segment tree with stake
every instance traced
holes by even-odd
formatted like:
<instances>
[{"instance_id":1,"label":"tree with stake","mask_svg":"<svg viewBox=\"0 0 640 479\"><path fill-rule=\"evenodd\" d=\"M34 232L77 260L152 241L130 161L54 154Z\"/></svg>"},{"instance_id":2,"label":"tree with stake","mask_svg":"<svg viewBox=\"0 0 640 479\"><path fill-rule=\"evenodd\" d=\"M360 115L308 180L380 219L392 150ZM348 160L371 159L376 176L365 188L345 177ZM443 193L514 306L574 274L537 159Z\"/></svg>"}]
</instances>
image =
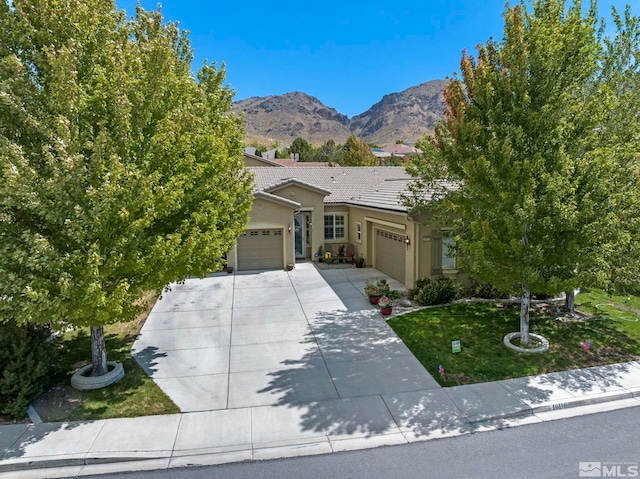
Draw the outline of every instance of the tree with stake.
<instances>
[{"instance_id":1,"label":"tree with stake","mask_svg":"<svg viewBox=\"0 0 640 479\"><path fill-rule=\"evenodd\" d=\"M202 276L221 267L222 257L245 227L251 203L251 180L242 163L243 129L242 120L230 113L233 91L223 85L225 70L206 63L194 78L191 72L192 53L187 37L175 24L164 24L160 12L147 12L138 6L135 18L129 19L109 0L72 0L63 3L28 0L5 1L0 4L0 190L0 310L22 323L37 322L91 327L92 375L101 376L107 372L104 325L133 318L139 308L137 301L146 291L156 290L190 275Z\"/></svg>"},{"instance_id":2,"label":"tree with stake","mask_svg":"<svg viewBox=\"0 0 640 479\"><path fill-rule=\"evenodd\" d=\"M456 243L462 260L474 277L504 289L521 287L520 343L529 344L529 306L532 291L543 293L571 292L578 286L614 284L619 251L637 251L638 213L638 137L620 132L619 121L637 135L639 121L637 113L637 98L631 98L631 91L637 92L638 63L633 61L639 47L638 20L628 14L616 17L618 32L613 39L602 39L595 0L585 12L577 0L567 7L565 0L537 0L506 8L503 42L490 41L478 47L477 59L464 52L461 63L462 79L452 79L445 92L446 116L431 138L419 144L424 154L408 168L416 178L409 204L418 208L428 206L457 219ZM425 201L424 189L436 192Z\"/></svg>"}]
</instances>

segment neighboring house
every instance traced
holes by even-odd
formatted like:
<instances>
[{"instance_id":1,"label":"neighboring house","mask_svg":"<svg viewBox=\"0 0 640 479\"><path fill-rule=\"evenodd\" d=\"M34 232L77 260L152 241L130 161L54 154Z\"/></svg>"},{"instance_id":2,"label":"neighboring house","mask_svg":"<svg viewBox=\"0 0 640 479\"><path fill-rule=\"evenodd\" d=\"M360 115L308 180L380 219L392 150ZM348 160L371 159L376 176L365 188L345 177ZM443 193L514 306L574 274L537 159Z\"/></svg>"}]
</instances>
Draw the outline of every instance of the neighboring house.
<instances>
[{"instance_id":1,"label":"neighboring house","mask_svg":"<svg viewBox=\"0 0 640 479\"><path fill-rule=\"evenodd\" d=\"M376 157L377 161L377 164L380 166L384 165L385 161L386 158L390 158L393 155L379 148L371 148L372 154Z\"/></svg>"},{"instance_id":2,"label":"neighboring house","mask_svg":"<svg viewBox=\"0 0 640 479\"><path fill-rule=\"evenodd\" d=\"M260 269L283 269L299 260L318 260L317 253L330 247L336 253L340 246L354 245L358 254L365 256L366 264L400 281L411 289L421 277L444 275L458 279L459 273L455 259L447 256L451 239L443 237L443 231L434 226L424 225L411 215L399 197L411 179L402 167L285 167L275 164L259 166L255 157L245 154L245 160L254 177L254 202L245 234L238 238L237 247L227 255L228 264L240 271Z\"/></svg>"},{"instance_id":3,"label":"neighboring house","mask_svg":"<svg viewBox=\"0 0 640 479\"><path fill-rule=\"evenodd\" d=\"M419 154L423 152L414 146L403 144L394 144L383 147L382 150L392 155L400 157L408 156L414 154Z\"/></svg>"}]
</instances>

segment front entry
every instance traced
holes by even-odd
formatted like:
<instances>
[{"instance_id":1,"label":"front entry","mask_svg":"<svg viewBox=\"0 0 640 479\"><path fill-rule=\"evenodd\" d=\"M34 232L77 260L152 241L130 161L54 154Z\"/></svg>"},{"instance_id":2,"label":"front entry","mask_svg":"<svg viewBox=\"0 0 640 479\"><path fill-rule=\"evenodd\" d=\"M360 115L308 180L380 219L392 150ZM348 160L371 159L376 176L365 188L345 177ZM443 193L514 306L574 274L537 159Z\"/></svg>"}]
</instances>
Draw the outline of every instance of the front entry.
<instances>
[{"instance_id":1,"label":"front entry","mask_svg":"<svg viewBox=\"0 0 640 479\"><path fill-rule=\"evenodd\" d=\"M297 214L294 216L295 246L295 251L296 259L305 259L305 216L304 214Z\"/></svg>"}]
</instances>

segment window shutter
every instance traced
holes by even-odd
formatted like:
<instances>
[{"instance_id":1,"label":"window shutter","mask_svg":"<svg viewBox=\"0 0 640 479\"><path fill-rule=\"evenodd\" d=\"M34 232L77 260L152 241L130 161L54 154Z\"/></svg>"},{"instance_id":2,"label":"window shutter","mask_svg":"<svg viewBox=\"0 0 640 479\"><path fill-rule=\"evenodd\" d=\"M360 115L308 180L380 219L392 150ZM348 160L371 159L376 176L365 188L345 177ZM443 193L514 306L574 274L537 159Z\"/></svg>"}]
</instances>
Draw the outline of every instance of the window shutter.
<instances>
[{"instance_id":1,"label":"window shutter","mask_svg":"<svg viewBox=\"0 0 640 479\"><path fill-rule=\"evenodd\" d=\"M432 275L438 275L442 274L442 238L433 236L431 242L432 247L431 251L432 257Z\"/></svg>"}]
</instances>

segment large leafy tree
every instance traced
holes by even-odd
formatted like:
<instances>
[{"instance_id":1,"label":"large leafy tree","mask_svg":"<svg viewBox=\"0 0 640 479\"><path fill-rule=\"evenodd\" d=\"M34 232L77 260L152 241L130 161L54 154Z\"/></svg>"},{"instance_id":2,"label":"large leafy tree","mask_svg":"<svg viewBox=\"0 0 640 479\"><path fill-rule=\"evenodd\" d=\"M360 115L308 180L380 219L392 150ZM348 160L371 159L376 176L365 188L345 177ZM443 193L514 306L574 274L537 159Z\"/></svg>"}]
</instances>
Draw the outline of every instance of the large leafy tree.
<instances>
[{"instance_id":1,"label":"large leafy tree","mask_svg":"<svg viewBox=\"0 0 640 479\"><path fill-rule=\"evenodd\" d=\"M505 8L503 42L490 41L478 47L477 59L464 52L461 63L462 79L452 79L445 92L446 118L436 129L434 135L420 145L425 154L408 168L416 178L412 203L416 206L432 206L457 220L457 247L473 276L503 288L522 288L521 342L529 343L529 304L531 292L552 293L591 284L606 285L615 282L621 256L637 252L638 204L638 21L628 13L616 17L617 35L609 40L602 38L595 0L585 12L577 0L567 7L565 0L536 0ZM427 188L435 194L423 195Z\"/></svg>"},{"instance_id":2,"label":"large leafy tree","mask_svg":"<svg viewBox=\"0 0 640 479\"><path fill-rule=\"evenodd\" d=\"M315 150L315 161L332 163L341 164L343 161L343 151L341 146L336 144L334 140L328 140L317 148Z\"/></svg>"},{"instance_id":3,"label":"large leafy tree","mask_svg":"<svg viewBox=\"0 0 640 479\"><path fill-rule=\"evenodd\" d=\"M107 372L103 325L132 318L138 310L137 301L145 291L155 290L189 275L201 276L216 268L245 226L251 202L251 180L242 164L242 121L230 113L233 92L223 85L225 70L206 63L195 78L191 71L192 54L188 40L175 24L164 24L160 12L147 12L138 7L135 18L129 19L109 0L71 0L64 2L13 0L0 3L0 243L0 311L22 323L48 322L91 326L93 376Z\"/></svg>"},{"instance_id":4,"label":"large leafy tree","mask_svg":"<svg viewBox=\"0 0 640 479\"><path fill-rule=\"evenodd\" d=\"M372 151L370 146L363 140L352 134L347 140L343 149L343 164L346 166L374 166L378 165L378 162Z\"/></svg>"},{"instance_id":5,"label":"large leafy tree","mask_svg":"<svg viewBox=\"0 0 640 479\"><path fill-rule=\"evenodd\" d=\"M308 162L313 161L314 157L314 151L313 146L309 144L306 140L298 136L292 143L289 149L291 153L298 154L299 161L304 162Z\"/></svg>"}]
</instances>

